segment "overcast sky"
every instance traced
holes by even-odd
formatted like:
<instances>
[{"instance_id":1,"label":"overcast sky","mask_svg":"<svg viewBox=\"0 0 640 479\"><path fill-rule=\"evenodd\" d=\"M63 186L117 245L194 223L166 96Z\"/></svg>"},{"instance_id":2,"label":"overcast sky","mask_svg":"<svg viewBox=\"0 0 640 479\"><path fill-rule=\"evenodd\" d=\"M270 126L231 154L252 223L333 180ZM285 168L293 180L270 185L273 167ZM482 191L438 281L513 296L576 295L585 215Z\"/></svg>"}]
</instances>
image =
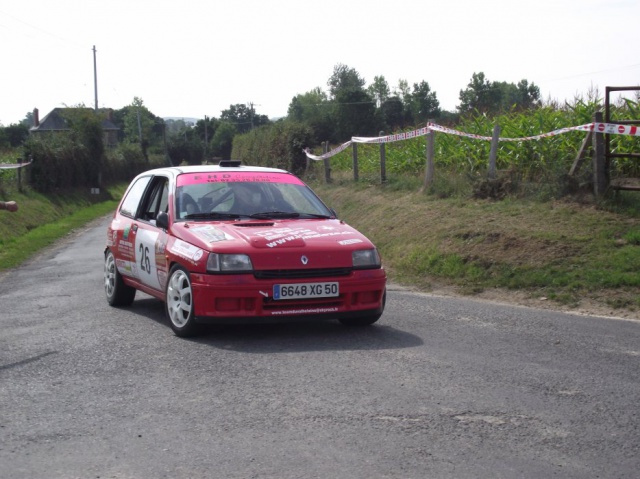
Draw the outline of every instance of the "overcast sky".
<instances>
[{"instance_id":1,"label":"overcast sky","mask_svg":"<svg viewBox=\"0 0 640 479\"><path fill-rule=\"evenodd\" d=\"M293 97L319 87L325 90L335 65L341 63L356 70L370 85L376 75L383 75L393 90L401 78L412 84L427 81L445 110L454 110L459 103L459 90L466 88L474 72L484 72L487 80L513 82L525 79L539 86L544 99L571 99L598 87L602 96L605 86L640 86L640 0L409 0L405 1L357 0L152 0L33 0L0 2L0 123L5 126L21 121L27 113L38 107L41 118L57 106L95 105L93 45L97 51L98 106L120 109L139 97L153 114L162 117L217 117L232 104L254 104L257 112L271 118L284 116Z\"/></svg>"}]
</instances>

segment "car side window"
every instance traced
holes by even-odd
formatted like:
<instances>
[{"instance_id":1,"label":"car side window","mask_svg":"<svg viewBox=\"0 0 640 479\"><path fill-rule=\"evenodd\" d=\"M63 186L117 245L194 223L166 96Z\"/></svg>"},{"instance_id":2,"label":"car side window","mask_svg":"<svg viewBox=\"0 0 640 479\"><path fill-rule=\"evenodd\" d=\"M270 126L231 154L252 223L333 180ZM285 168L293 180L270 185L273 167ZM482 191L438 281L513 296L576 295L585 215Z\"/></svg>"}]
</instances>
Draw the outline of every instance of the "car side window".
<instances>
[{"instance_id":1,"label":"car side window","mask_svg":"<svg viewBox=\"0 0 640 479\"><path fill-rule=\"evenodd\" d=\"M138 179L128 191L120 209L120 214L127 216L134 218L137 212L140 202L148 184L151 179L151 176L146 176Z\"/></svg>"},{"instance_id":2,"label":"car side window","mask_svg":"<svg viewBox=\"0 0 640 479\"><path fill-rule=\"evenodd\" d=\"M150 186L146 197L143 201L143 206L140 212L140 219L144 221L155 223L158 213L163 211L166 212L168 208L168 179L165 177L157 176L154 177Z\"/></svg>"}]
</instances>

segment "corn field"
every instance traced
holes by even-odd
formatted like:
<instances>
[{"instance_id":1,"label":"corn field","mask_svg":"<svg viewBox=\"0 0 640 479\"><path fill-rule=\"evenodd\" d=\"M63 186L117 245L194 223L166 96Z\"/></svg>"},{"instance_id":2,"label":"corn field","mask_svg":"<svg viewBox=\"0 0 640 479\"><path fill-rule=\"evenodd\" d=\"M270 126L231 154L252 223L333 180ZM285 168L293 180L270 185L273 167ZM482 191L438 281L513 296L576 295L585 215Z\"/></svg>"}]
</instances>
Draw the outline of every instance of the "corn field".
<instances>
[{"instance_id":1,"label":"corn field","mask_svg":"<svg viewBox=\"0 0 640 479\"><path fill-rule=\"evenodd\" d=\"M516 142L500 142L497 157L497 169L514 173L523 182L546 182L568 173L587 133L583 131L573 131L566 133L536 140ZM576 99L573 103L562 106L550 105L522 112L514 112L495 117L480 115L464 117L452 128L465 133L491 137L494 126L499 125L501 129L501 137L517 138L528 137L550 132L563 128L591 123L595 112L602 109L601 101ZM472 175L483 175L487 170L491 142L436 132L435 141L435 165L436 171ZM386 144L386 170L389 175L420 175L424 173L425 163L425 136ZM380 169L379 144L358 144L358 164L360 173L364 175L375 175ZM611 165L611 177L622 176L640 177L640 163L631 159L616 159ZM637 100L625 99L614 106L614 119L640 119L640 106ZM612 135L611 144L612 152L623 153L640 152L640 139L636 137ZM352 169L352 149L348 149L330 159L332 171L347 171ZM588 170L591 163L587 160L583 169Z\"/></svg>"}]
</instances>

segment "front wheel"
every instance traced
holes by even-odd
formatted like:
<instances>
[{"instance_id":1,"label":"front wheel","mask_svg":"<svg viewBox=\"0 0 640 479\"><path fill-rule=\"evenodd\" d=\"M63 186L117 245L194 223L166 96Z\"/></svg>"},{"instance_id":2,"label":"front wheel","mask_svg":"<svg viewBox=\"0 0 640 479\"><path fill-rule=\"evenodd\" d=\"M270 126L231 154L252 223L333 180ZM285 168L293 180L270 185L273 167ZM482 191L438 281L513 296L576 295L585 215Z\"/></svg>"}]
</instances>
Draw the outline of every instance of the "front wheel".
<instances>
[{"instance_id":1,"label":"front wheel","mask_svg":"<svg viewBox=\"0 0 640 479\"><path fill-rule=\"evenodd\" d=\"M166 314L172 329L177 336L186 337L196 334L198 326L195 320L192 288L189 274L181 265L174 265L170 272L166 290Z\"/></svg>"},{"instance_id":2,"label":"front wheel","mask_svg":"<svg viewBox=\"0 0 640 479\"><path fill-rule=\"evenodd\" d=\"M136 289L125 284L117 268L113 254L110 250L105 254L104 275L104 283L106 296L108 303L112 306L127 306L131 305L135 297Z\"/></svg>"}]
</instances>

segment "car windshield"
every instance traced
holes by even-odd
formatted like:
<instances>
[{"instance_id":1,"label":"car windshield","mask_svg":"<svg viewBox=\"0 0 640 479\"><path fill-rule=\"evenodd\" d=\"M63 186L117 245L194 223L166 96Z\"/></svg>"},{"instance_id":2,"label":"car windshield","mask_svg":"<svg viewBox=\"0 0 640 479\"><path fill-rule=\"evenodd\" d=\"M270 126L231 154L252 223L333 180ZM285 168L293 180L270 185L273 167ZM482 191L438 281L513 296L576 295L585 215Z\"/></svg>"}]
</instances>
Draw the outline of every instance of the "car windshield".
<instances>
[{"instance_id":1,"label":"car windshield","mask_svg":"<svg viewBox=\"0 0 640 479\"><path fill-rule=\"evenodd\" d=\"M187 173L179 176L175 196L176 219L202 220L211 219L279 219L302 218L330 218L334 215L305 184L293 175L282 173L231 172L223 174L215 173Z\"/></svg>"}]
</instances>

